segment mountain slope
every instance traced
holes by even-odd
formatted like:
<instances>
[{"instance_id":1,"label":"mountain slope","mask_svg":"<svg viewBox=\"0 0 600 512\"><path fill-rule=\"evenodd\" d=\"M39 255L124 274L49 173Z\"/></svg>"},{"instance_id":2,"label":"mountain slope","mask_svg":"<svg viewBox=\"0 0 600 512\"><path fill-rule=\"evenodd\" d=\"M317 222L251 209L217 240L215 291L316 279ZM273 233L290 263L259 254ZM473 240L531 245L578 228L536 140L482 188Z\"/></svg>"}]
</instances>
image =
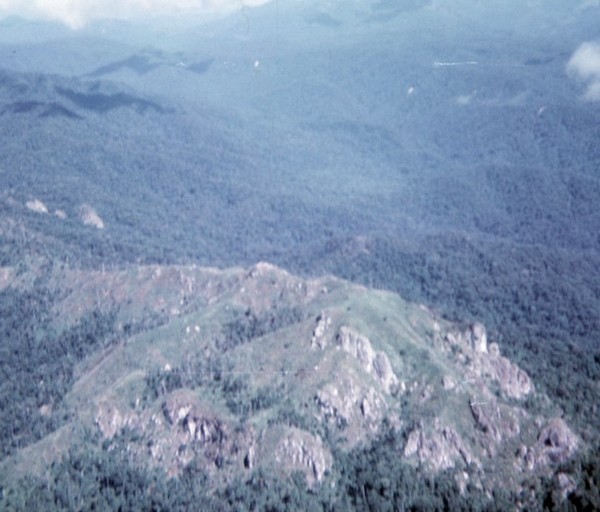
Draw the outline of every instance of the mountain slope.
<instances>
[{"instance_id":1,"label":"mountain slope","mask_svg":"<svg viewBox=\"0 0 600 512\"><path fill-rule=\"evenodd\" d=\"M585 85L565 70L572 54L584 42L600 38L593 2L572 6L561 2L395 2L276 2L201 26L194 19L160 28L108 21L78 32L17 20L1 22L0 76L0 289L2 457L20 454L23 468L34 463L33 445L50 454L48 434L62 440L60 453L39 460L59 460L71 436L93 450L69 453L48 471L50 483L22 486L43 494L56 483L54 498L88 470L98 495L113 489L101 482L132 474L134 496L156 496L204 495L192 484L203 471L187 461L202 459L230 505L243 501L236 488L260 494L263 480L291 501L301 477L277 481L269 465L316 475L291 445L304 444L325 471L319 494L335 479L340 506L381 509L384 496L445 495L437 508L450 508L447 496L461 497L453 471L470 458L468 496L472 497L505 478L515 490L528 477L538 500L559 501L573 474L579 480L573 503L583 509L582 491L597 509L600 375L600 261L598 164L600 160L598 105L584 100ZM396 349L390 332L410 333L409 325L377 294L351 299L360 317L328 315L325 302L271 304L273 311L247 306L247 297L214 295L223 308L235 297L234 310L211 310L201 296L180 295L177 272L206 284L203 271L181 268L137 267L141 264L247 266L264 259L308 278L330 273L354 282L398 292L405 299L427 304L440 326L439 338L423 331ZM494 354L474 351L466 341L482 337L467 326L448 336L443 318L485 324L508 358L527 373L535 391L512 396L522 383L519 372ZM423 403L408 391L397 396L372 373L379 353L385 353L398 380L425 370ZM562 417L579 441L575 459L549 467L547 481L526 467L573 444L562 423L533 419ZM458 373L482 372L483 395L492 394L491 409L467 406L473 384L456 378ZM194 333L210 338L199 361L171 340ZM140 440L170 438L174 440L152 451L166 463L148 470ZM285 353L329 369L343 386L292 365ZM106 400L94 394L91 354L105 354L109 368L97 360ZM200 424L193 417L208 418L205 451L188 437ZM134 428L103 442L94 423L99 406L106 436L129 422ZM354 344L373 348L366 367L351 359ZM281 359L304 378L268 373ZM196 323L176 323L181 314L209 323L209 332L196 333ZM295 458L295 464L272 463L284 439L291 439L280 460ZM328 332L323 347L304 344L322 329ZM286 336L305 341L282 351L276 341ZM178 406L190 407L191 420L178 421ZM126 365L111 353L140 360L140 367ZM442 470L429 481L418 465ZM249 374L245 361L263 365L264 371ZM446 399L461 415L459 422L443 404ZM149 413L168 425L149 427ZM81 422L71 399L84 403ZM485 465L496 452L500 470ZM334 310L350 306L332 296ZM254 456L239 450L239 445L255 447ZM307 402L309 414L291 413ZM221 425L230 437L218 444ZM168 482L162 468L180 477ZM410 355L407 369L399 349ZM511 505L527 498L512 494ZM128 339L139 353L127 353ZM380 425L382 410L392 416ZM515 462L514 474L501 474ZM390 462L387 452L403 454ZM432 451L446 453L435 462Z\"/></svg>"},{"instance_id":2,"label":"mountain slope","mask_svg":"<svg viewBox=\"0 0 600 512\"><path fill-rule=\"evenodd\" d=\"M496 493L500 486L530 500L522 486L532 480L551 475L585 446L523 371L501 355L497 343L489 343L483 325L461 326L449 323L422 306L410 304L390 292L372 290L330 277L305 281L264 262L248 269L215 270L196 267L133 267L118 271L79 271L54 267L46 283L58 293L52 309L57 323L74 325L93 311L111 311L114 316L112 343L92 351L75 369L72 387L58 402L40 404L40 411L58 410L63 420L55 432L3 461L3 471L45 475L48 468L74 450L90 449L98 442L120 445L128 460L137 467L156 468L177 479L195 467L206 476L209 488L218 489L258 472L289 474L302 472L310 489L339 478L341 455L371 444L390 427L399 440L394 456L427 474L449 474L463 494L469 485ZM28 281L9 268L3 270L4 287L26 287ZM565 492L572 492L575 474L560 477ZM91 441L89 432L99 436L100 441Z\"/></svg>"}]
</instances>

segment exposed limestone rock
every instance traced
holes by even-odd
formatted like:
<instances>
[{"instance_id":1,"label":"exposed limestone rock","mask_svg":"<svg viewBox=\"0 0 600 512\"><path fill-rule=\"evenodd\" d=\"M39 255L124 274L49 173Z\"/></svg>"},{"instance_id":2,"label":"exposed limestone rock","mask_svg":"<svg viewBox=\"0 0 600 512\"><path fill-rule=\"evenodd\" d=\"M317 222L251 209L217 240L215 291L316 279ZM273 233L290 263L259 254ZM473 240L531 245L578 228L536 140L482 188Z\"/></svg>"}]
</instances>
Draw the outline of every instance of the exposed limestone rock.
<instances>
[{"instance_id":1,"label":"exposed limestone rock","mask_svg":"<svg viewBox=\"0 0 600 512\"><path fill-rule=\"evenodd\" d=\"M434 471L438 471L455 467L458 462L466 464L475 463L479 466L479 461L475 459L467 448L463 440L455 430L447 426L442 425L438 419L434 421L433 429L427 431L423 426L419 426L410 433L404 449L404 456L410 458L416 456L420 463L426 465Z\"/></svg>"},{"instance_id":2,"label":"exposed limestone rock","mask_svg":"<svg viewBox=\"0 0 600 512\"><path fill-rule=\"evenodd\" d=\"M146 441L138 445L131 445L132 451L141 457L150 455L154 463L159 464L172 476L176 475L194 459L202 460L205 470L210 474L218 472L221 464L226 460L240 468L244 467L244 459L248 452L248 447L253 445L251 428L233 429L226 421L210 410L210 406L199 401L193 394L185 390L178 390L168 395L162 403L162 414L157 414L151 410L141 411L133 417L128 426L135 428Z\"/></svg>"},{"instance_id":3,"label":"exposed limestone rock","mask_svg":"<svg viewBox=\"0 0 600 512\"><path fill-rule=\"evenodd\" d=\"M490 356L490 357L495 358L500 357L500 350L498 344L494 342L495 343L490 343L489 347L488 348Z\"/></svg>"},{"instance_id":4,"label":"exposed limestone rock","mask_svg":"<svg viewBox=\"0 0 600 512\"><path fill-rule=\"evenodd\" d=\"M98 405L95 418L95 422L105 438L111 438L113 437L126 426L131 426L134 418L122 412L115 405L105 402L104 402Z\"/></svg>"},{"instance_id":5,"label":"exposed limestone rock","mask_svg":"<svg viewBox=\"0 0 600 512\"><path fill-rule=\"evenodd\" d=\"M333 423L340 429L344 429L351 443L354 436L363 430L365 426L372 432L376 431L380 423L387 413L387 405L383 396L372 387L366 391L355 384L351 379L342 381L339 387L332 383L326 385L316 393L315 402L319 409L321 420Z\"/></svg>"},{"instance_id":6,"label":"exposed limestone rock","mask_svg":"<svg viewBox=\"0 0 600 512\"><path fill-rule=\"evenodd\" d=\"M463 472L457 472L455 476L455 480L460 492L463 496L467 488L470 478L469 474L465 471L461 471Z\"/></svg>"},{"instance_id":7,"label":"exposed limestone rock","mask_svg":"<svg viewBox=\"0 0 600 512\"><path fill-rule=\"evenodd\" d=\"M278 444L276 450L276 461L288 467L303 471L307 478L307 483L311 485L322 480L326 470L330 469L332 462L332 458L331 454L324 446L321 439L317 436L314 436L307 432L296 428L290 428L288 432Z\"/></svg>"},{"instance_id":8,"label":"exposed limestone rock","mask_svg":"<svg viewBox=\"0 0 600 512\"><path fill-rule=\"evenodd\" d=\"M328 332L330 328L332 323L332 319L322 312L316 319L316 324L313 330L311 341L311 348L318 348L322 350L327 346L328 340Z\"/></svg>"},{"instance_id":9,"label":"exposed limestone rock","mask_svg":"<svg viewBox=\"0 0 600 512\"><path fill-rule=\"evenodd\" d=\"M489 366L484 363L481 368L500 384L501 390L510 398L521 399L533 391L533 385L527 373L509 361L507 358L501 356L499 357L493 357L487 360L489 362Z\"/></svg>"},{"instance_id":10,"label":"exposed limestone rock","mask_svg":"<svg viewBox=\"0 0 600 512\"><path fill-rule=\"evenodd\" d=\"M561 490L562 499L566 499L568 495L577 489L577 485L573 477L563 472L557 474L558 485Z\"/></svg>"},{"instance_id":11,"label":"exposed limestone rock","mask_svg":"<svg viewBox=\"0 0 600 512\"><path fill-rule=\"evenodd\" d=\"M488 354L477 354L472 357L468 363L468 367L472 374L478 377L482 377L496 381L499 385L501 390L510 398L521 399L533 391L533 385L527 373L514 364L506 358L500 355L498 350L495 348Z\"/></svg>"},{"instance_id":12,"label":"exposed limestone rock","mask_svg":"<svg viewBox=\"0 0 600 512\"><path fill-rule=\"evenodd\" d=\"M325 420L334 422L338 427L342 428L351 422L361 398L360 391L351 380L343 382L339 387L332 383L326 385L316 393L315 401L320 410L322 415Z\"/></svg>"},{"instance_id":13,"label":"exposed limestone rock","mask_svg":"<svg viewBox=\"0 0 600 512\"><path fill-rule=\"evenodd\" d=\"M375 424L382 420L387 408L384 398L373 388L370 388L361 401L360 410L363 417L366 421Z\"/></svg>"},{"instance_id":14,"label":"exposed limestone rock","mask_svg":"<svg viewBox=\"0 0 600 512\"><path fill-rule=\"evenodd\" d=\"M488 353L487 340L487 335L485 327L480 323L476 323L471 326L470 332L471 338L470 340L472 349L477 352L482 353Z\"/></svg>"},{"instance_id":15,"label":"exposed limestone rock","mask_svg":"<svg viewBox=\"0 0 600 512\"><path fill-rule=\"evenodd\" d=\"M184 405L186 406L179 407L177 410L177 422L181 422L185 419L186 419L191 409L191 405Z\"/></svg>"},{"instance_id":16,"label":"exposed limestone rock","mask_svg":"<svg viewBox=\"0 0 600 512\"><path fill-rule=\"evenodd\" d=\"M388 394L395 394L398 389L398 379L393 370L386 352L375 352L369 339L346 326L342 326L339 330L336 340L338 347L354 357L359 361L364 371L372 375L382 386Z\"/></svg>"},{"instance_id":17,"label":"exposed limestone rock","mask_svg":"<svg viewBox=\"0 0 600 512\"><path fill-rule=\"evenodd\" d=\"M374 419L373 418L371 405L367 398L364 398L361 403L360 407L362 415L366 418L370 420Z\"/></svg>"},{"instance_id":18,"label":"exposed limestone rock","mask_svg":"<svg viewBox=\"0 0 600 512\"><path fill-rule=\"evenodd\" d=\"M338 345L343 350L359 360L364 370L369 373L372 371L373 363L375 356L375 352L372 347L370 340L367 337L363 336L347 327L343 326L339 330L336 341Z\"/></svg>"},{"instance_id":19,"label":"exposed limestone rock","mask_svg":"<svg viewBox=\"0 0 600 512\"><path fill-rule=\"evenodd\" d=\"M50 417L52 413L53 409L52 404L44 404L38 408L40 415L47 417Z\"/></svg>"},{"instance_id":20,"label":"exposed limestone rock","mask_svg":"<svg viewBox=\"0 0 600 512\"><path fill-rule=\"evenodd\" d=\"M27 208L37 213L44 213L42 214L48 213L48 210L46 206L43 202L38 199L34 199L34 200L27 201L25 204Z\"/></svg>"},{"instance_id":21,"label":"exposed limestone rock","mask_svg":"<svg viewBox=\"0 0 600 512\"><path fill-rule=\"evenodd\" d=\"M484 325L480 323L474 323L465 330L463 331L455 331L446 333L445 341L451 345L461 347L465 349L469 352L486 353L488 352L487 336L486 330Z\"/></svg>"},{"instance_id":22,"label":"exposed limestone rock","mask_svg":"<svg viewBox=\"0 0 600 512\"><path fill-rule=\"evenodd\" d=\"M527 452L525 456L525 464L530 471L539 466L544 466L550 463L562 463L569 459L576 449L579 443L577 438L564 421L560 418L553 418L547 422L545 426L540 430L537 441Z\"/></svg>"},{"instance_id":23,"label":"exposed limestone rock","mask_svg":"<svg viewBox=\"0 0 600 512\"><path fill-rule=\"evenodd\" d=\"M395 394L397 392L398 384L398 379L393 371L392 366L387 355L383 352L377 352L373 365L376 377L386 391L391 394Z\"/></svg>"},{"instance_id":24,"label":"exposed limestone rock","mask_svg":"<svg viewBox=\"0 0 600 512\"><path fill-rule=\"evenodd\" d=\"M203 445L213 443L217 443L221 444L227 436L227 434L223 423L217 419L213 418L204 418L195 416L186 420L186 424L189 435L196 441Z\"/></svg>"},{"instance_id":25,"label":"exposed limestone rock","mask_svg":"<svg viewBox=\"0 0 600 512\"><path fill-rule=\"evenodd\" d=\"M187 435L187 442L196 442L201 445L214 444L222 444L227 437L226 427L222 421L207 414L190 403L181 404L177 398L171 397L163 404L163 413L171 425L177 426L181 431Z\"/></svg>"},{"instance_id":26,"label":"exposed limestone rock","mask_svg":"<svg viewBox=\"0 0 600 512\"><path fill-rule=\"evenodd\" d=\"M267 275L275 271L281 271L287 274L288 273L280 269L279 269L274 265L268 262L264 261L260 261L250 268L248 272L248 276L253 279L257 279L265 275Z\"/></svg>"},{"instance_id":27,"label":"exposed limestone rock","mask_svg":"<svg viewBox=\"0 0 600 512\"><path fill-rule=\"evenodd\" d=\"M83 224L85 225L94 227L98 229L104 229L105 225L104 222L97 213L89 204L84 204L79 207L78 212L79 217Z\"/></svg>"},{"instance_id":28,"label":"exposed limestone rock","mask_svg":"<svg viewBox=\"0 0 600 512\"><path fill-rule=\"evenodd\" d=\"M520 433L520 427L519 420L512 410L493 401L479 403L471 400L470 407L473 416L479 428L483 431L487 438L497 444L507 440L516 436ZM493 453L494 449L493 444L488 444L488 452Z\"/></svg>"},{"instance_id":29,"label":"exposed limestone rock","mask_svg":"<svg viewBox=\"0 0 600 512\"><path fill-rule=\"evenodd\" d=\"M451 390L455 388L456 387L456 383L454 379L448 375L444 375L442 379L442 384L445 390Z\"/></svg>"},{"instance_id":30,"label":"exposed limestone rock","mask_svg":"<svg viewBox=\"0 0 600 512\"><path fill-rule=\"evenodd\" d=\"M501 356L497 343L491 343L488 347L486 330L482 324L476 323L471 326L465 331L459 332L455 331L447 333L444 339L445 343L455 354L458 362L466 365L472 376L481 377L495 381L499 384L501 390L510 398L521 399L533 391L533 385L528 375L521 369L506 358Z\"/></svg>"}]
</instances>

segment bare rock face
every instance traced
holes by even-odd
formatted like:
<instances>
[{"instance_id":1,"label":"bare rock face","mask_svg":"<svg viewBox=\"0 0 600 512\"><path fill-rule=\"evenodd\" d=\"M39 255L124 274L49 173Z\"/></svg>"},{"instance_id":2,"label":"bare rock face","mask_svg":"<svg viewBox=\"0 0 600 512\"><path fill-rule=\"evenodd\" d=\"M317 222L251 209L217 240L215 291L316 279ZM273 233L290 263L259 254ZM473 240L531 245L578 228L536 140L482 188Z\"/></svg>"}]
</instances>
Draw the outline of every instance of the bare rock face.
<instances>
[{"instance_id":1,"label":"bare rock face","mask_svg":"<svg viewBox=\"0 0 600 512\"><path fill-rule=\"evenodd\" d=\"M450 332L445 335L445 345L457 354L456 358L458 362L466 365L469 372L469 377L481 377L497 382L504 394L509 398L522 399L534 390L533 384L526 372L501 355L498 345L494 343L488 344L485 327L481 324L475 323L466 330L461 332Z\"/></svg>"},{"instance_id":2,"label":"bare rock face","mask_svg":"<svg viewBox=\"0 0 600 512\"><path fill-rule=\"evenodd\" d=\"M482 353L488 353L487 340L487 335L486 330L484 325L480 323L476 323L471 326L469 336L470 334L470 344L472 348L475 352Z\"/></svg>"},{"instance_id":3,"label":"bare rock face","mask_svg":"<svg viewBox=\"0 0 600 512\"><path fill-rule=\"evenodd\" d=\"M129 447L133 455L143 459L149 456L152 463L164 467L170 476L175 476L196 457L202 460L207 473L217 472L223 460L227 460L240 468L254 465L254 456L253 433L251 429L234 429L192 394L183 390L178 390L166 396L160 410L147 410L141 411L129 410L124 412L111 404L103 403L98 406L95 422L104 437L110 439L125 428L134 429L149 441L139 444L132 443Z\"/></svg>"},{"instance_id":4,"label":"bare rock face","mask_svg":"<svg viewBox=\"0 0 600 512\"><path fill-rule=\"evenodd\" d=\"M573 477L565 473L557 473L557 481L558 485L561 490L561 492L563 499L566 499L569 494L573 492L577 489L577 485Z\"/></svg>"},{"instance_id":5,"label":"bare rock face","mask_svg":"<svg viewBox=\"0 0 600 512\"><path fill-rule=\"evenodd\" d=\"M444 375L442 379L442 384L443 388L447 391L455 389L457 385L456 380L451 377L448 375Z\"/></svg>"},{"instance_id":6,"label":"bare rock face","mask_svg":"<svg viewBox=\"0 0 600 512\"><path fill-rule=\"evenodd\" d=\"M215 469L225 457L233 461L238 461L241 465L243 454L238 445L243 444L238 437L243 436L243 432L235 432L221 419L207 410L187 395L174 393L163 402L162 409L163 416L166 421L161 424L147 425L146 431L154 441L152 448L153 456L160 464L168 466L170 474L175 474L196 457L201 457L205 462L205 466L209 471Z\"/></svg>"},{"instance_id":7,"label":"bare rock face","mask_svg":"<svg viewBox=\"0 0 600 512\"><path fill-rule=\"evenodd\" d=\"M398 380L393 370L392 366L386 353L381 351L376 353L373 365L374 372L377 379L385 390L390 394L392 394L396 392L398 384Z\"/></svg>"},{"instance_id":8,"label":"bare rock face","mask_svg":"<svg viewBox=\"0 0 600 512\"><path fill-rule=\"evenodd\" d=\"M93 227L97 229L104 229L105 225L104 221L100 217L93 207L88 204L82 204L78 210L78 214L81 221L84 225Z\"/></svg>"},{"instance_id":9,"label":"bare rock face","mask_svg":"<svg viewBox=\"0 0 600 512\"><path fill-rule=\"evenodd\" d=\"M287 434L280 439L275 451L275 460L285 467L303 471L306 476L308 485L311 485L322 480L326 471L332 466L332 458L331 454L324 446L320 438L297 428L289 428Z\"/></svg>"},{"instance_id":10,"label":"bare rock face","mask_svg":"<svg viewBox=\"0 0 600 512\"><path fill-rule=\"evenodd\" d=\"M533 391L533 385L527 373L512 363L505 357L500 356L498 357L491 357L486 361L483 362L482 367L487 374L499 383L502 390L509 398L521 399Z\"/></svg>"},{"instance_id":11,"label":"bare rock face","mask_svg":"<svg viewBox=\"0 0 600 512\"><path fill-rule=\"evenodd\" d=\"M105 438L111 438L125 427L132 425L132 418L114 405L106 402L104 402L98 405L95 417L95 423L102 433Z\"/></svg>"},{"instance_id":12,"label":"bare rock face","mask_svg":"<svg viewBox=\"0 0 600 512\"><path fill-rule=\"evenodd\" d=\"M317 348L322 350L326 348L328 341L328 335L331 327L332 319L323 312L317 317L311 340L311 348Z\"/></svg>"},{"instance_id":13,"label":"bare rock face","mask_svg":"<svg viewBox=\"0 0 600 512\"><path fill-rule=\"evenodd\" d=\"M347 327L344 326L340 328L337 337L337 344L343 350L351 355L359 361L366 372L371 373L373 366L373 361L375 357L375 353L372 347L370 340L366 337Z\"/></svg>"},{"instance_id":14,"label":"bare rock face","mask_svg":"<svg viewBox=\"0 0 600 512\"><path fill-rule=\"evenodd\" d=\"M348 425L352 420L360 400L360 392L350 379L338 386L333 383L326 384L322 389L318 391L315 398L315 402L319 409L324 420L335 423L338 427L342 428Z\"/></svg>"},{"instance_id":15,"label":"bare rock face","mask_svg":"<svg viewBox=\"0 0 600 512\"><path fill-rule=\"evenodd\" d=\"M358 360L365 372L369 373L379 382L388 394L392 394L396 392L398 387L398 379L393 370L386 352L375 352L369 339L346 326L342 326L339 330L338 334L336 338L337 346Z\"/></svg>"},{"instance_id":16,"label":"bare rock face","mask_svg":"<svg viewBox=\"0 0 600 512\"><path fill-rule=\"evenodd\" d=\"M197 443L202 446L213 445L218 446L222 446L228 438L227 426L222 421L203 410L192 402L183 402L175 396L170 396L163 405L163 413L168 420L169 424L177 428L179 432L185 436L186 442Z\"/></svg>"},{"instance_id":17,"label":"bare rock face","mask_svg":"<svg viewBox=\"0 0 600 512\"><path fill-rule=\"evenodd\" d=\"M338 428L345 429L349 427L350 430L361 429L365 423L375 428L387 413L387 405L383 397L373 388L365 390L360 387L349 378L339 384L329 383L317 392L315 399L322 420L335 424Z\"/></svg>"},{"instance_id":18,"label":"bare rock face","mask_svg":"<svg viewBox=\"0 0 600 512\"><path fill-rule=\"evenodd\" d=\"M48 209L44 203L38 199L34 199L26 202L26 207L31 210L37 213L44 213L42 214L48 213Z\"/></svg>"},{"instance_id":19,"label":"bare rock face","mask_svg":"<svg viewBox=\"0 0 600 512\"><path fill-rule=\"evenodd\" d=\"M470 401L470 408L477 425L491 443L487 443L487 450L491 455L494 451L494 444L499 444L520 434L520 429L519 419L514 411L507 407L492 401L481 403Z\"/></svg>"},{"instance_id":20,"label":"bare rock face","mask_svg":"<svg viewBox=\"0 0 600 512\"><path fill-rule=\"evenodd\" d=\"M410 433L404 449L404 456L408 458L416 457L420 463L427 466L434 471L439 471L455 467L458 461L466 464L475 463L479 466L479 461L471 454L466 445L458 433L450 427L442 425L438 419L434 420L433 428L427 429L422 425L416 428Z\"/></svg>"},{"instance_id":21,"label":"bare rock face","mask_svg":"<svg viewBox=\"0 0 600 512\"><path fill-rule=\"evenodd\" d=\"M360 405L360 410L362 418L370 425L372 430L376 430L380 422L384 417L387 411L387 405L383 396L372 387L363 395Z\"/></svg>"},{"instance_id":22,"label":"bare rock face","mask_svg":"<svg viewBox=\"0 0 600 512\"><path fill-rule=\"evenodd\" d=\"M560 418L553 418L547 422L545 426L540 430L537 441L531 448L527 450L524 457L524 461L527 468L531 470L539 466L545 466L551 463L563 463L571 457L579 445L578 439L565 422Z\"/></svg>"}]
</instances>

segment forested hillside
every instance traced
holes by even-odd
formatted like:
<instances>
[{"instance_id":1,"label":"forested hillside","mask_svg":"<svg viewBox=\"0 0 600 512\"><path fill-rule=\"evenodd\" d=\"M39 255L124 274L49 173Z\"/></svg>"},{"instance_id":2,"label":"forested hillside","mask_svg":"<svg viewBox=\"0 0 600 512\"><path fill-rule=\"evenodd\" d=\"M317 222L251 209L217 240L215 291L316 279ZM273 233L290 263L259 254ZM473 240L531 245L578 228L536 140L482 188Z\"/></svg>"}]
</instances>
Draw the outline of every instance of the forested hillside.
<instances>
[{"instance_id":1,"label":"forested hillside","mask_svg":"<svg viewBox=\"0 0 600 512\"><path fill-rule=\"evenodd\" d=\"M508 358L527 372L540 396L526 398L523 409L533 416L552 403L574 430L585 448L553 469L576 477L577 488L562 492L552 478L531 478L539 508L598 506L600 335L600 144L600 105L593 94L600 78L591 65L600 38L593 2L490 2L484 6L465 0L446 6L436 1L298 2L277 0L209 20L95 21L79 30L17 18L0 19L0 332L2 455L4 465L70 422L66 398L79 378L78 367L134 336L168 322L167 306L150 308L143 293L131 297L132 309L119 310L118 280L104 282L97 274L124 277L133 267L181 265L225 268L267 261L307 279L331 274L371 288L391 291L434 312L439 318L469 324L482 322ZM11 507L27 508L75 508L97 500L105 506L184 507L190 498L256 510L281 501L289 507L381 508L381 498L411 509L493 506L473 482L463 495L448 474L414 483L415 465L391 462L381 455L387 445L405 446L409 430L382 429L368 443L335 454L330 476L331 496L313 492L298 474L286 479L257 471L240 483L227 480L213 495L196 486L203 469L191 467L176 480L161 469L143 467L124 454L136 432L124 431L107 446L95 431L77 433L83 447L58 458L43 479L17 486ZM147 374L147 401L159 400L162 393L203 386L219 395L233 394L221 404L228 414L257 413L283 406L285 392L253 388L254 378L195 381L189 374L199 360L170 372L157 368ZM215 338L219 351L242 350L248 341L305 321L307 312L293 304L278 304L272 312L236 311ZM83 282L70 276L90 272L95 307L56 307ZM526 498L496 495L499 510ZM284 412L299 429L307 426L288 409ZM432 503L418 502L425 489ZM173 301L172 309L193 308ZM132 290L146 286L127 280Z\"/></svg>"}]
</instances>

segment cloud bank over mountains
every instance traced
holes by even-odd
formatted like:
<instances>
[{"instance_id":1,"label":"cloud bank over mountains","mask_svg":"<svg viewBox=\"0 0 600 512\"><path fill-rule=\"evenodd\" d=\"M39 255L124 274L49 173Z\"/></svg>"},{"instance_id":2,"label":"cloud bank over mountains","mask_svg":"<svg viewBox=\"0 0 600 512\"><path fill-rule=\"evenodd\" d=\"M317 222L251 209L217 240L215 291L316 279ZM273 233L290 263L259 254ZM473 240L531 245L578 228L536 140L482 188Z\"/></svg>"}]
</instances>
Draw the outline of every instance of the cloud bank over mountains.
<instances>
[{"instance_id":1,"label":"cloud bank over mountains","mask_svg":"<svg viewBox=\"0 0 600 512\"><path fill-rule=\"evenodd\" d=\"M578 78L585 82L587 86L584 98L590 101L600 101L600 42L584 42L573 54L567 65L567 70L570 75Z\"/></svg>"},{"instance_id":2,"label":"cloud bank over mountains","mask_svg":"<svg viewBox=\"0 0 600 512\"><path fill-rule=\"evenodd\" d=\"M102 19L128 19L140 16L215 13L225 13L247 7L252 7L264 4L271 0L32 0L0 0L0 16L18 15L36 19L59 21L74 29L82 28L90 21Z\"/></svg>"}]
</instances>

